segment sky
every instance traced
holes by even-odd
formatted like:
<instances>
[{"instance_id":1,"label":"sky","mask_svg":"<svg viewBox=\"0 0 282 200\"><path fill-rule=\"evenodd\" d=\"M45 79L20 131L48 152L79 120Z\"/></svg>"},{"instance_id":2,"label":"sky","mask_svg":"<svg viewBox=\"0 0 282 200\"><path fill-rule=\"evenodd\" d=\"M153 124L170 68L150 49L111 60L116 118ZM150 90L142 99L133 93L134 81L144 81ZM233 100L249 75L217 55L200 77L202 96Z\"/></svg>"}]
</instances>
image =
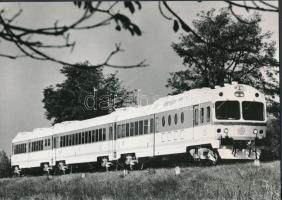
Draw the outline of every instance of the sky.
<instances>
[{"instance_id":1,"label":"sky","mask_svg":"<svg viewBox=\"0 0 282 200\"><path fill-rule=\"evenodd\" d=\"M147 96L151 101L153 97L159 96L160 97L165 96L171 91L165 87L170 72L174 72L182 69L182 61L171 48L172 42L177 42L179 37L182 32L175 33L172 28L172 22L165 19L161 16L158 7L158 2L142 2L142 10L138 11L132 15L128 12L122 11L130 16L133 22L139 25L143 33L141 37L132 37L129 32L124 31L116 32L114 24L92 30L71 32L71 39L76 41L76 47L72 53L68 50L52 51L50 53L58 58L71 62L82 62L86 60L93 64L101 63L114 48L116 43L121 43L122 47L125 51L115 56L110 62L117 64L131 64L136 63L144 59L149 66L145 68L126 69L120 70L109 68L104 68L104 73L119 72L118 77L123 81L123 85L130 89L141 89L141 94ZM11 140L18 132L25 131L31 131L36 128L43 127L47 127L51 125L44 115L44 110L42 101L43 97L43 89L50 85L54 85L63 81L64 77L59 71L62 67L61 65L47 61L39 61L28 58L24 58L13 60L0 57L0 150L2 149L11 154ZM33 28L53 25L56 20L59 19L59 24L69 24L80 16L82 11L77 8L70 2L53 2L45 3L41 2L33 3L16 3L0 3L0 10L5 8L5 12L12 15L19 9L23 10L22 15L16 21L17 25L25 25ZM212 8L219 9L228 5L223 2L210 1L206 2L188 2L169 2L169 4L188 24L192 25L192 20L197 18L196 14L202 10L208 10ZM262 16L261 28L265 31L272 31L273 35L272 40L277 41L277 59L278 57L278 13L260 12ZM8 45L3 42L0 45L0 51L11 52L19 52L14 46ZM242 9L237 9L236 12L245 16L251 14ZM49 42L57 42L53 40Z\"/></svg>"}]
</instances>

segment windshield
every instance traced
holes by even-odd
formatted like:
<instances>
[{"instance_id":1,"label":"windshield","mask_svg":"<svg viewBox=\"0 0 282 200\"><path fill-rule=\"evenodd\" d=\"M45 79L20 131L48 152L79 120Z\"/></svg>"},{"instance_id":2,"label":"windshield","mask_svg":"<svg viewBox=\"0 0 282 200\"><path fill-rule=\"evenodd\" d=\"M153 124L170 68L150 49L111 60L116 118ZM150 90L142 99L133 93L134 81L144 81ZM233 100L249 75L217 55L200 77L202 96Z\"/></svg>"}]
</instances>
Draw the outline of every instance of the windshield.
<instances>
[{"instance_id":1,"label":"windshield","mask_svg":"<svg viewBox=\"0 0 282 200\"><path fill-rule=\"evenodd\" d=\"M240 113L239 102L237 101L218 101L215 103L216 117L217 119L232 120L236 120L240 119Z\"/></svg>"},{"instance_id":2,"label":"windshield","mask_svg":"<svg viewBox=\"0 0 282 200\"><path fill-rule=\"evenodd\" d=\"M263 103L259 102L243 101L242 103L243 119L245 120L249 120L264 121L264 107Z\"/></svg>"}]
</instances>

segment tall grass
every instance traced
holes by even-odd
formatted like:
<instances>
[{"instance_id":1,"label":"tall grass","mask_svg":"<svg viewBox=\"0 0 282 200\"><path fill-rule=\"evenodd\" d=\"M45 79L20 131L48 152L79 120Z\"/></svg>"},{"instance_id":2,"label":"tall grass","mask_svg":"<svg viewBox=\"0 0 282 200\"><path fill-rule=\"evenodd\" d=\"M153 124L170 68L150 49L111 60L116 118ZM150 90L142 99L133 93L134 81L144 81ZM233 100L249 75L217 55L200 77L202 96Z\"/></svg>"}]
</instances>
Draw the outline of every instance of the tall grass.
<instances>
[{"instance_id":1,"label":"tall grass","mask_svg":"<svg viewBox=\"0 0 282 200\"><path fill-rule=\"evenodd\" d=\"M123 177L123 171L103 173L105 172L95 173L87 173L84 179L80 174L76 174L61 176L57 176L50 179L46 177L30 177L7 179L0 179L0 199L34 199L39 200L43 199L58 200L79 200L98 199L104 200L127 199L133 200L136 199L192 199L201 199L205 200L212 199L240 199L280 199L280 162L273 162L269 163L264 163L259 167L254 166L253 163L233 164L211 167L186 167L181 169L181 174L176 176L173 169L158 169L152 172L145 171L135 171Z\"/></svg>"}]
</instances>

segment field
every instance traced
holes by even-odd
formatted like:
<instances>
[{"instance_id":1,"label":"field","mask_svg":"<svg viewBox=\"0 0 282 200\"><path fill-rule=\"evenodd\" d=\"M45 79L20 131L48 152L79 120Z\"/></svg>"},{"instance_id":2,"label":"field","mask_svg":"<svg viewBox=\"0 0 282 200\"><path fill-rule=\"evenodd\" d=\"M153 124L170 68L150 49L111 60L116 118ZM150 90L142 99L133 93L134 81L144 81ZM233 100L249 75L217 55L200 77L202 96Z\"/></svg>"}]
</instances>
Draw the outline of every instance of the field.
<instances>
[{"instance_id":1,"label":"field","mask_svg":"<svg viewBox=\"0 0 282 200\"><path fill-rule=\"evenodd\" d=\"M259 166L254 166L254 162L235 164L228 164L210 167L181 167L181 175L175 175L174 168L164 168L152 170L135 171L123 176L123 171L109 172L86 173L85 176L81 174L74 174L49 178L45 177L31 177L4 179L0 179L0 199L30 199L39 200L43 199L58 200L75 200L100 199L104 200L121 199L127 199L131 200L138 199L166 199L179 200L183 199L187 200L200 199L206 200L211 199L236 199L261 200L265 199L269 200L280 199L280 162L275 162L263 163Z\"/></svg>"}]
</instances>

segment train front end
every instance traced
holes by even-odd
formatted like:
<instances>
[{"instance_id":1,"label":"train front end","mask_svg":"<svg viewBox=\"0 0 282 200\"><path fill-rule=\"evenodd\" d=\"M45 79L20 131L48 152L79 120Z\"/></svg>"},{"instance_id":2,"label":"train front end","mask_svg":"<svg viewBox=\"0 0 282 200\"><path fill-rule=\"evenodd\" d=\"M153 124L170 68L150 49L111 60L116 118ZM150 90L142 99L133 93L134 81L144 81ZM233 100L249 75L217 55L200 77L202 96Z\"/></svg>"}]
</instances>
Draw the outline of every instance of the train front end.
<instances>
[{"instance_id":1,"label":"train front end","mask_svg":"<svg viewBox=\"0 0 282 200\"><path fill-rule=\"evenodd\" d=\"M221 159L260 159L261 151L265 147L266 128L266 123L267 119L265 98L263 94L254 88L250 86L234 83L232 84L228 84L223 87L218 88L216 93L214 94L213 113L213 130L216 136L217 141L216 149Z\"/></svg>"}]
</instances>

